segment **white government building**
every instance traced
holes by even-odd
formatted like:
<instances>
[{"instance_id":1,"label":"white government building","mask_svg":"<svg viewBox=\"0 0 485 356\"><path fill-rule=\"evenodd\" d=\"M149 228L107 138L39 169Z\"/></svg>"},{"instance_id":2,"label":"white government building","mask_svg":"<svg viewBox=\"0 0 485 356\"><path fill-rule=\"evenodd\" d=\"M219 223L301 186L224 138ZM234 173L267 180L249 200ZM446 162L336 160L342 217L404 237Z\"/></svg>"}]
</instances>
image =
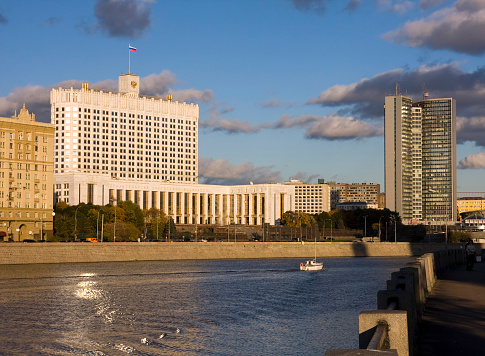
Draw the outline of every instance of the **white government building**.
<instances>
[{"instance_id":1,"label":"white government building","mask_svg":"<svg viewBox=\"0 0 485 356\"><path fill-rule=\"evenodd\" d=\"M55 127L54 172L54 192L55 202L62 200L71 205L86 203L101 205L129 200L137 204L143 209L158 208L174 218L175 223L240 224L259 225L265 223L276 224L286 210L295 210L295 186L275 183L234 186L223 186L198 184L198 128L199 110L198 105L173 102L170 95L165 99L139 95L139 76L134 74L122 74L119 78L119 91L93 89L84 83L82 89L52 89L51 94L51 122ZM329 205L328 195L325 202L321 206Z\"/></svg>"}]
</instances>

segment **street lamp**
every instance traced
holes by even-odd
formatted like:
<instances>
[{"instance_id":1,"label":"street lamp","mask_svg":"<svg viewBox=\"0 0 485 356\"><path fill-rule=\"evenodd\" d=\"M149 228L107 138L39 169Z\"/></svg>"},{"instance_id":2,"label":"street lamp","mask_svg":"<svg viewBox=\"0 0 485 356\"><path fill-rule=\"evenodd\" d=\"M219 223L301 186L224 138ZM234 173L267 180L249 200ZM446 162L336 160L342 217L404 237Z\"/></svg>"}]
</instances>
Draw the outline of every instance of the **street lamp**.
<instances>
[{"instance_id":1,"label":"street lamp","mask_svg":"<svg viewBox=\"0 0 485 356\"><path fill-rule=\"evenodd\" d=\"M364 232L364 236L365 238L367 234L366 233L366 221L367 215L364 216L365 224Z\"/></svg>"},{"instance_id":2,"label":"street lamp","mask_svg":"<svg viewBox=\"0 0 485 356\"><path fill-rule=\"evenodd\" d=\"M381 220L383 217L382 215L379 219L379 242L381 242Z\"/></svg>"},{"instance_id":3,"label":"street lamp","mask_svg":"<svg viewBox=\"0 0 485 356\"><path fill-rule=\"evenodd\" d=\"M101 234L101 242L103 242L104 230L104 215L106 214L102 213L102 217L101 221L102 219Z\"/></svg>"},{"instance_id":4,"label":"street lamp","mask_svg":"<svg viewBox=\"0 0 485 356\"><path fill-rule=\"evenodd\" d=\"M75 225L74 230L75 242L77 239L77 212L80 207L80 205L76 208L75 213Z\"/></svg>"},{"instance_id":5,"label":"street lamp","mask_svg":"<svg viewBox=\"0 0 485 356\"><path fill-rule=\"evenodd\" d=\"M171 240L171 235L170 231L171 223L171 217L169 214L168 219L168 239L170 243Z\"/></svg>"},{"instance_id":6,"label":"street lamp","mask_svg":"<svg viewBox=\"0 0 485 356\"><path fill-rule=\"evenodd\" d=\"M332 226L332 220L330 219L324 219L330 221L331 236L330 237L331 241L333 242Z\"/></svg>"},{"instance_id":7,"label":"street lamp","mask_svg":"<svg viewBox=\"0 0 485 356\"><path fill-rule=\"evenodd\" d=\"M98 210L97 219L97 223L96 236L97 241L99 238L98 239L99 231L99 216L100 210Z\"/></svg>"}]
</instances>

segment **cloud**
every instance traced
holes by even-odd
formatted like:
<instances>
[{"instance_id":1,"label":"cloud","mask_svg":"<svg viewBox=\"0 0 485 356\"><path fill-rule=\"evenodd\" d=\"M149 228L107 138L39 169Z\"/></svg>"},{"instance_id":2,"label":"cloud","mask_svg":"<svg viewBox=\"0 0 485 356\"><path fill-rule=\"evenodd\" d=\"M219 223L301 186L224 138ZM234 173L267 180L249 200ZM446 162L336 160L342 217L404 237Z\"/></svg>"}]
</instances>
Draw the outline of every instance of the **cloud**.
<instances>
[{"instance_id":1,"label":"cloud","mask_svg":"<svg viewBox=\"0 0 485 356\"><path fill-rule=\"evenodd\" d=\"M350 116L361 120L374 119L383 121L383 104L385 95L395 95L395 84L399 83L400 92L416 101L422 98L422 83L426 83L431 98L450 97L456 98L457 108L457 142L471 141L480 146L485 146L485 91L485 67L479 68L472 72L464 72L454 62L442 65L428 66L422 66L416 69L408 69L400 68L377 74L370 78L364 78L357 82L346 85L336 85L322 92L319 96L308 100L307 105L321 105L325 107L336 107L340 116Z\"/></svg>"},{"instance_id":2,"label":"cloud","mask_svg":"<svg viewBox=\"0 0 485 356\"><path fill-rule=\"evenodd\" d=\"M55 17L50 17L44 21L44 26L48 27L52 27L58 24L62 21L61 18Z\"/></svg>"},{"instance_id":3,"label":"cloud","mask_svg":"<svg viewBox=\"0 0 485 356\"><path fill-rule=\"evenodd\" d=\"M437 6L443 3L446 0L420 0L419 5L420 8L424 10Z\"/></svg>"},{"instance_id":4,"label":"cloud","mask_svg":"<svg viewBox=\"0 0 485 356\"><path fill-rule=\"evenodd\" d=\"M361 0L350 0L345 8L346 11L352 12L356 10L360 4Z\"/></svg>"},{"instance_id":5,"label":"cloud","mask_svg":"<svg viewBox=\"0 0 485 356\"><path fill-rule=\"evenodd\" d=\"M45 87L37 85L28 85L25 87L17 87L5 97L0 97L0 111L3 116L14 116L15 110L19 111L24 102L28 110L36 115L36 120L42 122L50 122L51 109L50 108L50 91L54 88L81 88L84 81L76 80L69 80ZM140 78L140 93L146 95L164 97L165 94L172 94L174 100L190 102L196 101L201 102L207 102L213 99L213 95L212 90L208 89L202 91L193 89L174 90L172 87L178 83L174 74L169 71L163 71L159 74L153 74ZM91 88L118 91L118 82L111 79L105 80L89 84Z\"/></svg>"},{"instance_id":6,"label":"cloud","mask_svg":"<svg viewBox=\"0 0 485 356\"><path fill-rule=\"evenodd\" d=\"M246 162L234 165L227 161L222 159L217 159L199 158L199 178L203 184L230 185L243 185L251 183L260 184L282 181L280 172L274 171L272 166L255 167L252 163Z\"/></svg>"},{"instance_id":7,"label":"cloud","mask_svg":"<svg viewBox=\"0 0 485 356\"><path fill-rule=\"evenodd\" d=\"M207 120L199 120L199 127L208 129L214 132L225 132L229 134L250 133L256 133L260 132L262 128L267 128L271 125L267 123L255 125L248 121L242 121L236 118L231 120L220 117L219 113L214 112L210 114L210 118Z\"/></svg>"},{"instance_id":8,"label":"cloud","mask_svg":"<svg viewBox=\"0 0 485 356\"><path fill-rule=\"evenodd\" d=\"M298 172L290 177L289 177L287 181L289 181L292 179L301 180L299 181L305 182L309 184L314 184L316 183L318 178L321 178L321 176L317 174L314 174L310 175L304 172Z\"/></svg>"},{"instance_id":9,"label":"cloud","mask_svg":"<svg viewBox=\"0 0 485 356\"><path fill-rule=\"evenodd\" d=\"M468 155L468 156L460 160L460 161L457 167L459 169L484 169L485 167L485 154L484 152L480 152L480 153Z\"/></svg>"},{"instance_id":10,"label":"cloud","mask_svg":"<svg viewBox=\"0 0 485 356\"><path fill-rule=\"evenodd\" d=\"M151 6L154 0L97 0L95 7L95 16L98 22L94 25L89 25L81 22L80 26L89 34L93 34L99 31L107 32L110 37L141 37L151 25Z\"/></svg>"},{"instance_id":11,"label":"cloud","mask_svg":"<svg viewBox=\"0 0 485 356\"><path fill-rule=\"evenodd\" d=\"M414 3L412 1L404 0L376 0L376 4L382 9L386 11L389 11L397 13L402 14L406 13L414 7Z\"/></svg>"},{"instance_id":12,"label":"cloud","mask_svg":"<svg viewBox=\"0 0 485 356\"><path fill-rule=\"evenodd\" d=\"M474 117L468 118L462 117L458 117L456 126L457 132L457 143L471 142L475 142L475 145L485 147L485 117Z\"/></svg>"},{"instance_id":13,"label":"cloud","mask_svg":"<svg viewBox=\"0 0 485 356\"><path fill-rule=\"evenodd\" d=\"M4 17L0 12L0 24L6 24L8 21L6 17Z\"/></svg>"},{"instance_id":14,"label":"cloud","mask_svg":"<svg viewBox=\"0 0 485 356\"><path fill-rule=\"evenodd\" d=\"M213 91L209 89L201 90L192 89L174 90L172 87L179 83L176 79L175 75L167 70L165 70L158 74L151 74L146 77L140 79L140 90L143 94L158 97L164 97L167 95L172 95L174 101L185 102L201 102L206 103L212 101L214 97Z\"/></svg>"},{"instance_id":15,"label":"cloud","mask_svg":"<svg viewBox=\"0 0 485 356\"><path fill-rule=\"evenodd\" d=\"M478 0L459 0L455 2L454 6L438 10L427 17L423 19L406 23L403 27L397 30L389 32L383 35L384 39L413 47L426 47L432 49L443 49L473 55L479 55L485 53L485 36L482 35L485 31L485 2Z\"/></svg>"},{"instance_id":16,"label":"cloud","mask_svg":"<svg viewBox=\"0 0 485 356\"><path fill-rule=\"evenodd\" d=\"M326 10L326 4L331 0L292 0L293 4L295 8L301 11L316 12L314 13L320 14L324 14Z\"/></svg>"},{"instance_id":17,"label":"cloud","mask_svg":"<svg viewBox=\"0 0 485 356\"><path fill-rule=\"evenodd\" d=\"M293 119L288 116L282 116L274 126L275 128L286 129L296 127L306 128L305 137L311 139L340 140L349 140L370 137L379 136L383 134L383 128L378 124L369 123L349 117L343 117L336 115L331 115L323 117L317 116L311 116L303 116Z\"/></svg>"},{"instance_id":18,"label":"cloud","mask_svg":"<svg viewBox=\"0 0 485 356\"><path fill-rule=\"evenodd\" d=\"M285 108L289 108L293 106L294 105L293 103L285 102L281 102L276 98L272 98L262 103L258 104L260 106L263 108L281 108L281 107Z\"/></svg>"}]
</instances>

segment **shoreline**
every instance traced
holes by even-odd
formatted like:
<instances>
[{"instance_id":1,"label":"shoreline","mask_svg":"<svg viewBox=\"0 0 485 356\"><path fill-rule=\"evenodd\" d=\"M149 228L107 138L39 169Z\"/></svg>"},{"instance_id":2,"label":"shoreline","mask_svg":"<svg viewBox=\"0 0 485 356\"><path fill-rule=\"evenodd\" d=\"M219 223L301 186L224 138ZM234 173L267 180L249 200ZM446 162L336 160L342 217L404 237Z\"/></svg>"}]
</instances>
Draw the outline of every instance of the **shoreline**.
<instances>
[{"instance_id":1,"label":"shoreline","mask_svg":"<svg viewBox=\"0 0 485 356\"><path fill-rule=\"evenodd\" d=\"M0 244L0 265L102 262L193 260L235 259L295 258L309 259L315 256L315 243L310 242L162 242L71 243L49 242L47 243L8 243ZM463 249L463 244L390 242L375 242L371 243L353 242L316 242L316 258L337 257L410 257L445 249Z\"/></svg>"}]
</instances>

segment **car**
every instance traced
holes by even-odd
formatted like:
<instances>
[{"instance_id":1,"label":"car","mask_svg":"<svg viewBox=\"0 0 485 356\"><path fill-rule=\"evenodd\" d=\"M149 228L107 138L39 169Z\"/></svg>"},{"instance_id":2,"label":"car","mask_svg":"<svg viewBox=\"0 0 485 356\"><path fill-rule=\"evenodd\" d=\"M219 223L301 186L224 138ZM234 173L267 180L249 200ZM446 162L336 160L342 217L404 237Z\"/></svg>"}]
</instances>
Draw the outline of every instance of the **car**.
<instances>
[{"instance_id":1,"label":"car","mask_svg":"<svg viewBox=\"0 0 485 356\"><path fill-rule=\"evenodd\" d=\"M25 239L23 240L22 241L22 242L27 243L34 243L37 241L34 239Z\"/></svg>"}]
</instances>

